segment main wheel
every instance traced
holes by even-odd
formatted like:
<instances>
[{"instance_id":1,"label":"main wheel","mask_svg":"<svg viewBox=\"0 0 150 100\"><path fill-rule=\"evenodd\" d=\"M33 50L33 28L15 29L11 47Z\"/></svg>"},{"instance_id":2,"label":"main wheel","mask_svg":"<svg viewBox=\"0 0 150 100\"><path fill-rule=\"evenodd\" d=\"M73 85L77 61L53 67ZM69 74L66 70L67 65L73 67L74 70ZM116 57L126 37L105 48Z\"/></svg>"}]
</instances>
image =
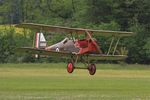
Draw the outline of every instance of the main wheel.
<instances>
[{"instance_id":1,"label":"main wheel","mask_svg":"<svg viewBox=\"0 0 150 100\"><path fill-rule=\"evenodd\" d=\"M96 72L96 68L95 64L90 64L88 67L89 73L90 75L94 75Z\"/></svg>"},{"instance_id":2,"label":"main wheel","mask_svg":"<svg viewBox=\"0 0 150 100\"><path fill-rule=\"evenodd\" d=\"M74 70L74 64L71 62L69 62L67 66L67 69L68 73L72 73Z\"/></svg>"}]
</instances>

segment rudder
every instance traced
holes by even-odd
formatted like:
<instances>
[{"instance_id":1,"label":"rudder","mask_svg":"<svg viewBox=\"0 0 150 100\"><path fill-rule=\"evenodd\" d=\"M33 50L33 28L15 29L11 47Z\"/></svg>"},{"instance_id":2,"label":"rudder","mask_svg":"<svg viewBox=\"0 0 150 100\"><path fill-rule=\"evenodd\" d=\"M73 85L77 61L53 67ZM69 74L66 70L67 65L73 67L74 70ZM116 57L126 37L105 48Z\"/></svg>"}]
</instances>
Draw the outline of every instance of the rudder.
<instances>
[{"instance_id":1,"label":"rudder","mask_svg":"<svg viewBox=\"0 0 150 100\"><path fill-rule=\"evenodd\" d=\"M35 48L42 49L44 49L47 45L46 39L45 38L43 34L44 33L36 33L35 42Z\"/></svg>"}]
</instances>

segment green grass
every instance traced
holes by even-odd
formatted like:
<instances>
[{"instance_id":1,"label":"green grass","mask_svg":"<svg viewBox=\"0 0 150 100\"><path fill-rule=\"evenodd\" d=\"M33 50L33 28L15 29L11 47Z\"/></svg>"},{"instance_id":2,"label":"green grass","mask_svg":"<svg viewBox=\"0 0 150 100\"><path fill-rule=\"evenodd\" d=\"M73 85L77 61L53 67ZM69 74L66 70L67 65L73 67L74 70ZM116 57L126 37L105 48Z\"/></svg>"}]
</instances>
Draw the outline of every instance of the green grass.
<instances>
[{"instance_id":1,"label":"green grass","mask_svg":"<svg viewBox=\"0 0 150 100\"><path fill-rule=\"evenodd\" d=\"M149 100L150 98L150 66L142 65L127 65L97 64L97 69L98 69L95 75L91 76L89 75L87 70L75 70L73 74L68 74L65 69L66 65L67 64L61 63L57 63L59 64L0 64L0 100L123 100L144 100L142 99Z\"/></svg>"}]
</instances>

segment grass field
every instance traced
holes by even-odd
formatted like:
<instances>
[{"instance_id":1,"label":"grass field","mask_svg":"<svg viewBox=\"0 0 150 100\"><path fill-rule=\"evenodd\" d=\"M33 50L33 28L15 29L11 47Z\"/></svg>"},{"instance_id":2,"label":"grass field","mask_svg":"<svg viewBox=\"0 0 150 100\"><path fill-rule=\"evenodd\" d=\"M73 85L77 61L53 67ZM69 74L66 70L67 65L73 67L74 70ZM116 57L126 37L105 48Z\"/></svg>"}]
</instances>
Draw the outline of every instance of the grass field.
<instances>
[{"instance_id":1,"label":"grass field","mask_svg":"<svg viewBox=\"0 0 150 100\"><path fill-rule=\"evenodd\" d=\"M89 75L87 70L75 70L73 74L68 74L66 71L66 64L62 63L57 63L59 64L0 64L0 100L144 100L149 100L150 98L150 66L142 65L120 65L102 64L98 64L97 66L98 70L94 76Z\"/></svg>"}]
</instances>

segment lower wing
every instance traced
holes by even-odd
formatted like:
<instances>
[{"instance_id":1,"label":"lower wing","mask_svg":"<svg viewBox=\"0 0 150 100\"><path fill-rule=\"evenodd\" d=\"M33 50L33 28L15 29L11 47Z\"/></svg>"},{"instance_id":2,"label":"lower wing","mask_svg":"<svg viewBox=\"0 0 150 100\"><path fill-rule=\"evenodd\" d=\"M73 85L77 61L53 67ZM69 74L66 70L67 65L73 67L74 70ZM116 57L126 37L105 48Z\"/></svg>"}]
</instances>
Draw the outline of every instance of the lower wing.
<instances>
[{"instance_id":1,"label":"lower wing","mask_svg":"<svg viewBox=\"0 0 150 100\"><path fill-rule=\"evenodd\" d=\"M124 60L128 57L125 55L109 55L95 54L89 54L89 59L92 60L107 60L116 61L114 60L118 61L121 60L119 61Z\"/></svg>"},{"instance_id":2,"label":"lower wing","mask_svg":"<svg viewBox=\"0 0 150 100\"><path fill-rule=\"evenodd\" d=\"M55 51L51 51L43 49L39 49L28 47L23 47L21 48L17 48L16 51L18 52L31 54L35 54L49 56L56 56L64 58L66 57L70 57L71 55L74 56L78 56L70 52L60 52L62 51L59 52ZM111 55L97 54L84 54L82 55L78 55L79 57L82 56L88 56L89 60L124 60L128 57L125 55Z\"/></svg>"}]
</instances>

